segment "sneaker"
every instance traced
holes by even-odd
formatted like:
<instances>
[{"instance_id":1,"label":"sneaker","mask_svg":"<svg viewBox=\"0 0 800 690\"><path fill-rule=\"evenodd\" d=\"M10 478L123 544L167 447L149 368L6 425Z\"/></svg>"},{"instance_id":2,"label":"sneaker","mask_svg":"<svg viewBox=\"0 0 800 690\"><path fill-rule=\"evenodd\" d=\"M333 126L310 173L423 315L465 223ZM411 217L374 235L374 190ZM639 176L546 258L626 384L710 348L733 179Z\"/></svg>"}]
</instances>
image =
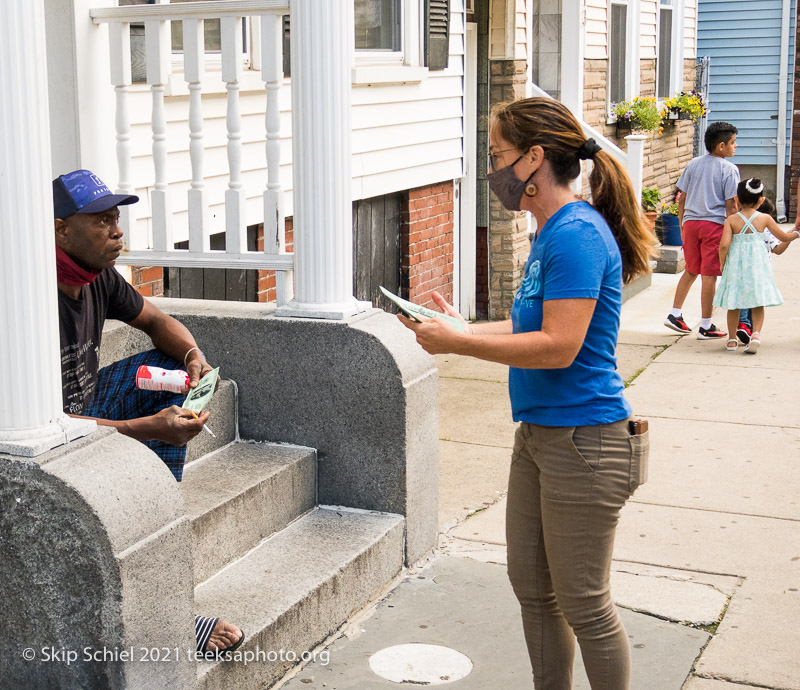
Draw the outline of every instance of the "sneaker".
<instances>
[{"instance_id":1,"label":"sneaker","mask_svg":"<svg viewBox=\"0 0 800 690\"><path fill-rule=\"evenodd\" d=\"M664 322L664 325L673 330L682 334L687 334L691 332L691 328L684 321L682 316L676 317L670 314Z\"/></svg>"},{"instance_id":2,"label":"sneaker","mask_svg":"<svg viewBox=\"0 0 800 690\"><path fill-rule=\"evenodd\" d=\"M737 337L742 343L746 345L750 342L751 334L751 329L746 323L740 322L737 327L736 334Z\"/></svg>"},{"instance_id":3,"label":"sneaker","mask_svg":"<svg viewBox=\"0 0 800 690\"><path fill-rule=\"evenodd\" d=\"M715 339L727 337L727 333L719 329L712 323L708 330L701 327L698 330L697 339L705 340L706 339Z\"/></svg>"}]
</instances>

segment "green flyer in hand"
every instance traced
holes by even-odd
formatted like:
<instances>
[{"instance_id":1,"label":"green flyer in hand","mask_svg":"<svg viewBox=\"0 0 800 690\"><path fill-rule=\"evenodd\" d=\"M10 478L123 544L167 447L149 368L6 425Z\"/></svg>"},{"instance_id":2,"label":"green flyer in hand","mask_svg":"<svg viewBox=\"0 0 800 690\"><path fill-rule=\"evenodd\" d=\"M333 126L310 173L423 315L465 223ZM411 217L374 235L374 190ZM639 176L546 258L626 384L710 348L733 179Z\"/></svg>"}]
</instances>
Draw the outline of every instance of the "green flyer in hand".
<instances>
[{"instance_id":1,"label":"green flyer in hand","mask_svg":"<svg viewBox=\"0 0 800 690\"><path fill-rule=\"evenodd\" d=\"M462 320L458 318L444 314L410 302L401 298L387 290L382 285L378 287L386 297L398 306L403 313L415 321L422 322L418 315L428 318L441 318L461 333L466 330L466 323Z\"/></svg>"},{"instance_id":2,"label":"green flyer in hand","mask_svg":"<svg viewBox=\"0 0 800 690\"><path fill-rule=\"evenodd\" d=\"M191 389L187 397L182 406L185 409L192 411L199 414L211 400L214 393L219 375L219 366L205 375L194 389Z\"/></svg>"}]
</instances>

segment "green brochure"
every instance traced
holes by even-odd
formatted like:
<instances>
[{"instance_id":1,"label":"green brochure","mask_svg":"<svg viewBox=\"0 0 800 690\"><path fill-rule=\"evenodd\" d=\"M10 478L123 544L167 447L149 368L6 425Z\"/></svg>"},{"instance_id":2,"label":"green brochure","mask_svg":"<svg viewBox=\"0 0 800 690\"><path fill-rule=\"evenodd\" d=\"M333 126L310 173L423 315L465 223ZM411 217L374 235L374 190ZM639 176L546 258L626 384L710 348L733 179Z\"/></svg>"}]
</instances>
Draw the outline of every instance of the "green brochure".
<instances>
[{"instance_id":1,"label":"green brochure","mask_svg":"<svg viewBox=\"0 0 800 690\"><path fill-rule=\"evenodd\" d=\"M466 328L465 322L458 318L447 315L415 304L399 297L387 290L381 285L380 289L385 296L394 303L409 317L419 322L423 321L417 316L421 316L429 318L441 318L460 332L464 332Z\"/></svg>"},{"instance_id":2,"label":"green brochure","mask_svg":"<svg viewBox=\"0 0 800 690\"><path fill-rule=\"evenodd\" d=\"M211 400L214 393L219 375L219 366L205 375L194 389L191 389L182 407L199 414Z\"/></svg>"}]
</instances>

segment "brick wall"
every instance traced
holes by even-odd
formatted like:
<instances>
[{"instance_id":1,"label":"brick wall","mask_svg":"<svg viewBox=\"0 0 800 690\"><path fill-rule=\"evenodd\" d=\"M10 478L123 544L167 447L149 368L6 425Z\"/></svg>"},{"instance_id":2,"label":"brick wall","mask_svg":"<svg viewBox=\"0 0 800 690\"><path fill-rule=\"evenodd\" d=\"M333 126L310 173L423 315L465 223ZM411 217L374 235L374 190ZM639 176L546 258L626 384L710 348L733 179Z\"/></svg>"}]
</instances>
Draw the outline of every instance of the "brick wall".
<instances>
[{"instance_id":1,"label":"brick wall","mask_svg":"<svg viewBox=\"0 0 800 690\"><path fill-rule=\"evenodd\" d=\"M131 283L142 296L151 297L160 297L164 295L163 276L163 269L160 267L131 267Z\"/></svg>"},{"instance_id":2,"label":"brick wall","mask_svg":"<svg viewBox=\"0 0 800 690\"><path fill-rule=\"evenodd\" d=\"M478 319L488 319L489 295L489 265L488 242L488 232L486 227L476 227L476 315Z\"/></svg>"},{"instance_id":3,"label":"brick wall","mask_svg":"<svg viewBox=\"0 0 800 690\"><path fill-rule=\"evenodd\" d=\"M693 123L686 119L664 126L662 133L650 136L645 143L644 154L643 187L658 187L664 203L671 203L674 199L675 185L683 169L693 156ZM627 143L623 135L618 137L615 125L606 124L606 92L607 60L585 60L584 118L587 123L598 129L622 149L627 151ZM656 84L656 63L654 59L642 60L640 66L641 81L640 96L654 96ZM695 66L693 60L687 59L684 63L684 90L694 89Z\"/></svg>"},{"instance_id":4,"label":"brick wall","mask_svg":"<svg viewBox=\"0 0 800 690\"><path fill-rule=\"evenodd\" d=\"M259 270L258 275L257 298L257 302L274 302L276 299L276 271ZM285 218L285 230L286 252L293 252L293 217ZM257 236L258 250L263 252L264 246L264 237L263 224L260 223Z\"/></svg>"},{"instance_id":5,"label":"brick wall","mask_svg":"<svg viewBox=\"0 0 800 690\"><path fill-rule=\"evenodd\" d=\"M409 190L402 204L401 251L401 283L403 295L411 301L429 307L434 307L430 293L435 290L451 303L453 299L453 182L445 182Z\"/></svg>"}]
</instances>

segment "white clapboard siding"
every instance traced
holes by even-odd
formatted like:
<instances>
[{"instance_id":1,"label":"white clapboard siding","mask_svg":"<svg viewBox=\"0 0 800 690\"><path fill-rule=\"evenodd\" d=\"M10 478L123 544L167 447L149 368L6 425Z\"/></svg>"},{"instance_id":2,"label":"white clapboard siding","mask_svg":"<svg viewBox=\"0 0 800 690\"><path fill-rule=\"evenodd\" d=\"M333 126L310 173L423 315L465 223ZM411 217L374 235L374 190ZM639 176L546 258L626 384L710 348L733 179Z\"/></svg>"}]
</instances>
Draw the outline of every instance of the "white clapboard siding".
<instances>
[{"instance_id":1,"label":"white clapboard siding","mask_svg":"<svg viewBox=\"0 0 800 690\"><path fill-rule=\"evenodd\" d=\"M609 7L610 0L586 0L586 40L585 55L586 59L607 59ZM641 0L640 35L640 59L651 59L657 57L657 14L659 5L658 0ZM685 0L684 45L684 58L693 59L696 55L697 15L697 0Z\"/></svg>"},{"instance_id":2,"label":"white clapboard siding","mask_svg":"<svg viewBox=\"0 0 800 690\"><path fill-rule=\"evenodd\" d=\"M513 55L509 49L509 44L512 40L509 35L509 22L514 16L516 0L494 0L490 4L489 29L489 59L510 59Z\"/></svg>"},{"instance_id":3,"label":"white clapboard siding","mask_svg":"<svg viewBox=\"0 0 800 690\"><path fill-rule=\"evenodd\" d=\"M465 19L462 0L453 0L451 7L450 61L447 70L427 72L421 81L404 84L355 85L352 89L353 199L367 198L460 177L462 173L463 139L463 91ZM202 79L203 189L211 234L225 231L225 197L229 182L228 170L227 103L218 56L207 55ZM239 95L241 122L240 181L244 199L243 211L248 225L263 222L263 193L267 182L265 114L266 98L259 73L244 69ZM188 193L192 181L189 120L189 91L176 55L176 68L167 85L165 104L167 164L174 242L188 240ZM152 225L149 192L154 186L150 88L135 83L129 89L131 184L142 201L134 206L140 242L152 243ZM286 78L280 92L280 180L284 190L284 214L292 216L291 82Z\"/></svg>"},{"instance_id":4,"label":"white clapboard siding","mask_svg":"<svg viewBox=\"0 0 800 690\"><path fill-rule=\"evenodd\" d=\"M685 0L684 46L684 59L695 59L697 55L697 14L698 0Z\"/></svg>"},{"instance_id":5,"label":"white clapboard siding","mask_svg":"<svg viewBox=\"0 0 800 690\"><path fill-rule=\"evenodd\" d=\"M608 55L607 49L608 45L607 37L609 14L607 4L609 0L586 0L586 17L585 34L586 38L585 55L586 59L596 60L607 59Z\"/></svg>"},{"instance_id":6,"label":"white clapboard siding","mask_svg":"<svg viewBox=\"0 0 800 690\"><path fill-rule=\"evenodd\" d=\"M641 0L640 21L640 59L653 59L657 58L657 48L658 42L657 37L659 4L659 0Z\"/></svg>"},{"instance_id":7,"label":"white clapboard siding","mask_svg":"<svg viewBox=\"0 0 800 690\"><path fill-rule=\"evenodd\" d=\"M533 3L533 0L516 0L515 48L514 49L514 58L517 60L526 60L528 57L528 28L529 24L528 17L528 5Z\"/></svg>"}]
</instances>

